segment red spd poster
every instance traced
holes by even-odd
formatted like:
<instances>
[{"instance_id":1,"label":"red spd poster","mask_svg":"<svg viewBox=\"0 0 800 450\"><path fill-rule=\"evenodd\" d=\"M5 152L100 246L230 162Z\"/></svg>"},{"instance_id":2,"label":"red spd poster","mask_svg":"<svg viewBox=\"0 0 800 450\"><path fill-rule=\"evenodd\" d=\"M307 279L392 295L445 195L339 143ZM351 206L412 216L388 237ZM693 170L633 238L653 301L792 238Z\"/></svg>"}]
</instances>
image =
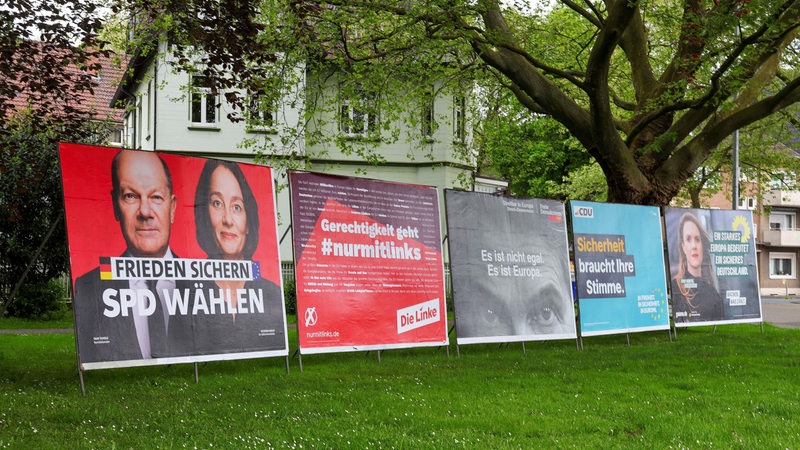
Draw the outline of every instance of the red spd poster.
<instances>
[{"instance_id":1,"label":"red spd poster","mask_svg":"<svg viewBox=\"0 0 800 450\"><path fill-rule=\"evenodd\" d=\"M444 345L448 343L438 197L436 188L308 173L293 172L290 176L296 276L299 344L302 353L316 353Z\"/></svg>"},{"instance_id":2,"label":"red spd poster","mask_svg":"<svg viewBox=\"0 0 800 450\"><path fill-rule=\"evenodd\" d=\"M61 143L60 152L74 297L77 350L82 370L132 366L288 355L288 349L271 170L267 167L218 160L140 151Z\"/></svg>"}]
</instances>

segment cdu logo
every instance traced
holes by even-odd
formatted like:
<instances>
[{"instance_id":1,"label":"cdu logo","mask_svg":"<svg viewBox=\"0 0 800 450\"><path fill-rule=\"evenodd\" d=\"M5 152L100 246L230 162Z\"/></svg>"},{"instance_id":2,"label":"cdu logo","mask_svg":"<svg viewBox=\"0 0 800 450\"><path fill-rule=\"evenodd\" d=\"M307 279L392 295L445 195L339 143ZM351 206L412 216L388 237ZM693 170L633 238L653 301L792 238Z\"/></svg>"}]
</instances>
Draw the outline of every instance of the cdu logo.
<instances>
[{"instance_id":1,"label":"cdu logo","mask_svg":"<svg viewBox=\"0 0 800 450\"><path fill-rule=\"evenodd\" d=\"M306 309L304 314L305 326L309 327L310 326L314 326L317 322L317 313L315 307L311 307Z\"/></svg>"},{"instance_id":2,"label":"cdu logo","mask_svg":"<svg viewBox=\"0 0 800 450\"><path fill-rule=\"evenodd\" d=\"M576 208L575 209L573 213L575 217L586 218L593 218L593 208L588 206L580 206Z\"/></svg>"}]
</instances>

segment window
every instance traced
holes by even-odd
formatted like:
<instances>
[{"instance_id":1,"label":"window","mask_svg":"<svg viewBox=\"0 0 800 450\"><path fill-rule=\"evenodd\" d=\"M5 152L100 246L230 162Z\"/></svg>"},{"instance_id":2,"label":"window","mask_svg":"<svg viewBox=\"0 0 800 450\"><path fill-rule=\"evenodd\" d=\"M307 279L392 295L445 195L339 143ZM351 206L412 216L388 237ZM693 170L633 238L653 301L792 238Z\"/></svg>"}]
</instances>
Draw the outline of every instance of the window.
<instances>
[{"instance_id":1,"label":"window","mask_svg":"<svg viewBox=\"0 0 800 450\"><path fill-rule=\"evenodd\" d=\"M250 96L248 108L248 124L251 128L258 129L272 129L275 124L276 111L274 99L264 95L255 94Z\"/></svg>"},{"instance_id":2,"label":"window","mask_svg":"<svg viewBox=\"0 0 800 450\"><path fill-rule=\"evenodd\" d=\"M744 196L746 197L740 197L738 209L745 210L755 210L756 208L756 200L754 197L750 197Z\"/></svg>"},{"instance_id":3,"label":"window","mask_svg":"<svg viewBox=\"0 0 800 450\"><path fill-rule=\"evenodd\" d=\"M792 253L770 253L769 258L770 278L796 278L795 270L796 262L796 254Z\"/></svg>"},{"instance_id":4,"label":"window","mask_svg":"<svg viewBox=\"0 0 800 450\"><path fill-rule=\"evenodd\" d=\"M133 141L134 137L136 116L135 111L127 111L123 122L123 126L122 147L133 147Z\"/></svg>"},{"instance_id":5,"label":"window","mask_svg":"<svg viewBox=\"0 0 800 450\"><path fill-rule=\"evenodd\" d=\"M191 104L190 119L193 124L213 124L217 123L217 114L216 97L212 92L209 81L204 77L196 76L192 78L192 86L190 104Z\"/></svg>"},{"instance_id":6,"label":"window","mask_svg":"<svg viewBox=\"0 0 800 450\"><path fill-rule=\"evenodd\" d=\"M379 118L377 112L377 98L373 95L362 94L358 100L347 98L342 100L340 115L340 128L341 132L347 135L353 136L373 134L377 132Z\"/></svg>"},{"instance_id":7,"label":"window","mask_svg":"<svg viewBox=\"0 0 800 450\"><path fill-rule=\"evenodd\" d=\"M434 96L432 91L428 91L422 100L421 121L421 134L424 139L431 139L436 128L434 106Z\"/></svg>"},{"instance_id":8,"label":"window","mask_svg":"<svg viewBox=\"0 0 800 450\"><path fill-rule=\"evenodd\" d=\"M122 146L123 142L123 138L124 130L122 126L117 128L110 131L107 137L108 144L111 146L118 147Z\"/></svg>"},{"instance_id":9,"label":"window","mask_svg":"<svg viewBox=\"0 0 800 450\"><path fill-rule=\"evenodd\" d=\"M136 121L136 132L134 144L136 148L141 148L142 140L143 126L144 128L143 119L143 101L141 97L137 98Z\"/></svg>"},{"instance_id":10,"label":"window","mask_svg":"<svg viewBox=\"0 0 800 450\"><path fill-rule=\"evenodd\" d=\"M152 102L152 81L148 83L147 90L147 95L146 100L147 104L146 131L146 135L149 140L151 133L151 125L152 119L151 115L152 107L151 108Z\"/></svg>"},{"instance_id":11,"label":"window","mask_svg":"<svg viewBox=\"0 0 800 450\"><path fill-rule=\"evenodd\" d=\"M461 143L465 143L466 133L466 98L463 96L456 96L454 99L454 109L453 122L454 128L453 132L455 141Z\"/></svg>"},{"instance_id":12,"label":"window","mask_svg":"<svg viewBox=\"0 0 800 450\"><path fill-rule=\"evenodd\" d=\"M794 229L796 216L794 212L778 211L773 210L769 216L769 225L771 230L790 230Z\"/></svg>"}]
</instances>

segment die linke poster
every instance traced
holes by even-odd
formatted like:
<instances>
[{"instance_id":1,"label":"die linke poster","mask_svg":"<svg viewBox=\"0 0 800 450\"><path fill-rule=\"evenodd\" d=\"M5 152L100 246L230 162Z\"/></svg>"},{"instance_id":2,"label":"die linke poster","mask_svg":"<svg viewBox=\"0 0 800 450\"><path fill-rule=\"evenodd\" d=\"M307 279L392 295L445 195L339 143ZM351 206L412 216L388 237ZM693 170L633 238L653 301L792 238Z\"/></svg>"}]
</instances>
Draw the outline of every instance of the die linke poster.
<instances>
[{"instance_id":1,"label":"die linke poster","mask_svg":"<svg viewBox=\"0 0 800 450\"><path fill-rule=\"evenodd\" d=\"M297 298L299 344L301 353L318 353L446 345L448 341L438 196L435 188L429 187L292 171L290 178Z\"/></svg>"},{"instance_id":2,"label":"die linke poster","mask_svg":"<svg viewBox=\"0 0 800 450\"><path fill-rule=\"evenodd\" d=\"M672 208L666 207L664 211L670 271L670 280L674 322L676 327L729 323L761 322L761 304L759 290L754 227L751 210L720 210Z\"/></svg>"},{"instance_id":3,"label":"die linke poster","mask_svg":"<svg viewBox=\"0 0 800 450\"><path fill-rule=\"evenodd\" d=\"M288 355L288 348L271 170L267 167L154 152L61 143L60 154L73 287L77 349L81 370Z\"/></svg>"},{"instance_id":4,"label":"die linke poster","mask_svg":"<svg viewBox=\"0 0 800 450\"><path fill-rule=\"evenodd\" d=\"M569 267L565 205L559 201L513 197L505 197L481 193L445 190L448 231L448 244L452 275L457 338L459 344L577 338Z\"/></svg>"},{"instance_id":5,"label":"die linke poster","mask_svg":"<svg viewBox=\"0 0 800 450\"><path fill-rule=\"evenodd\" d=\"M669 329L668 303L660 210L656 207L646 206L570 201L573 236L574 260L579 310L581 336L585 336Z\"/></svg>"}]
</instances>

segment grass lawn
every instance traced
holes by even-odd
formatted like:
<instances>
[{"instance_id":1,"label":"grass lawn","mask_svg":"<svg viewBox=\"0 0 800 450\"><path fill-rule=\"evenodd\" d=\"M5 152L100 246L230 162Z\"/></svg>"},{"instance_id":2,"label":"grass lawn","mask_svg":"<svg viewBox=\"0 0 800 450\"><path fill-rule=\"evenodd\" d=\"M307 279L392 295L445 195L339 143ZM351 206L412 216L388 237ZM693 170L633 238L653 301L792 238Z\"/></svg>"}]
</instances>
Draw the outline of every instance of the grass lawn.
<instances>
[{"instance_id":1,"label":"grass lawn","mask_svg":"<svg viewBox=\"0 0 800 450\"><path fill-rule=\"evenodd\" d=\"M430 348L385 351L379 362L375 353L304 355L302 373L295 358L290 361L291 373L286 374L284 358L207 363L199 365L200 383L195 385L192 364L85 372L87 397L80 396L73 335L0 335L0 448L539 448L799 448L800 436L800 331L753 325L730 325L679 330L678 340L671 342L666 332L631 334L629 348L624 335L584 338L584 350L578 351L574 341L528 342L524 354L520 344L462 346L458 357L452 343L449 358L444 349ZM297 345L294 333L289 344Z\"/></svg>"}]
</instances>

